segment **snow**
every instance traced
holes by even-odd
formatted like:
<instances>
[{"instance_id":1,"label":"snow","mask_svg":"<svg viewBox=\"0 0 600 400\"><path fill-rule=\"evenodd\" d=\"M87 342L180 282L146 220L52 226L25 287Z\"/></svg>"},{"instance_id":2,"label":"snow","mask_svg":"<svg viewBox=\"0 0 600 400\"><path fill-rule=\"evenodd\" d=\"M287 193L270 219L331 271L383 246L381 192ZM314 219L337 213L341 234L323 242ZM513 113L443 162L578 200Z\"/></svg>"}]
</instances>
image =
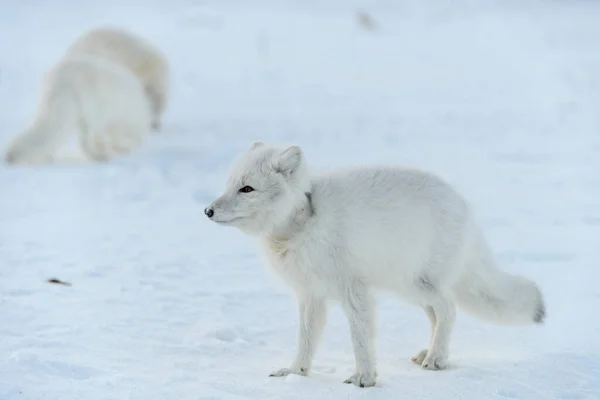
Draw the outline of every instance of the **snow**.
<instances>
[{"instance_id":1,"label":"snow","mask_svg":"<svg viewBox=\"0 0 600 400\"><path fill-rule=\"evenodd\" d=\"M173 66L173 87L163 132L153 135L137 153L104 164L9 168L0 164L0 399L145 399L315 399L600 399L600 290L597 283L600 278L600 4L587 1L376 1L226 0L154 0L145 2L56 0L49 4L32 1L4 2L0 16L0 74L1 146L31 119L41 77L76 36L92 26L107 23L125 26L149 38L164 50ZM548 319L543 326L517 327L496 326L459 313L451 347L451 369L439 372L423 371L409 359L427 344L429 330L424 312L383 293L378 306L378 386L366 390L342 383L352 372L354 364L346 322L339 308L334 306L310 377L268 378L270 372L289 365L295 352L296 307L291 293L261 264L254 241L241 233L209 222L202 210L221 190L232 158L258 140L301 144L314 169L365 163L402 163L436 172L455 185L472 203L504 270L523 274L539 282L547 299ZM378 23L374 31L363 30L356 22L356 11L367 10ZM72 286L49 284L49 277L71 282Z\"/></svg>"}]
</instances>

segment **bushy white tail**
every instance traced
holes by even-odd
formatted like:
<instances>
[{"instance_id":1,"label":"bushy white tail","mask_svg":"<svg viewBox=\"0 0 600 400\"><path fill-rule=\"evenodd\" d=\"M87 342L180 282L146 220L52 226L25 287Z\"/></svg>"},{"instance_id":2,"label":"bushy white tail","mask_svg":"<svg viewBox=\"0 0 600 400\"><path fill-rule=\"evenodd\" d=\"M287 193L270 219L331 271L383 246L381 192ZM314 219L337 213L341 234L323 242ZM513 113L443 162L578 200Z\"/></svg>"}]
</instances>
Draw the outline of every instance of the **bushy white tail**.
<instances>
[{"instance_id":1,"label":"bushy white tail","mask_svg":"<svg viewBox=\"0 0 600 400\"><path fill-rule=\"evenodd\" d=\"M477 317L493 322L508 324L542 323L546 315L545 305L541 291L533 281L517 275L512 275L500 270L496 266L491 253L482 235L478 233L473 248L468 259L465 272L460 280L454 287L454 298L458 306Z\"/></svg>"},{"instance_id":2,"label":"bushy white tail","mask_svg":"<svg viewBox=\"0 0 600 400\"><path fill-rule=\"evenodd\" d=\"M67 136L77 128L77 120L73 110L76 106L73 95L69 90L61 93L44 93L39 104L36 117L29 127L12 139L7 147L4 157L7 163L43 163L52 162L55 152L64 142Z\"/></svg>"}]
</instances>

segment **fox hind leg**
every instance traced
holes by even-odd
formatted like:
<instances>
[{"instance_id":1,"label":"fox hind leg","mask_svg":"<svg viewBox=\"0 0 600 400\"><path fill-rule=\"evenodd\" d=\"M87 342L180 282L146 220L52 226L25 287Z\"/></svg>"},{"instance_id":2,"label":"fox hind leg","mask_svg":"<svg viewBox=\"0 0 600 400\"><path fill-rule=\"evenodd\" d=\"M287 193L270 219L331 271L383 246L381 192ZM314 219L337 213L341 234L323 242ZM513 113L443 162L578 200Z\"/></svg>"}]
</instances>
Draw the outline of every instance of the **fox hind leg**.
<instances>
[{"instance_id":1,"label":"fox hind leg","mask_svg":"<svg viewBox=\"0 0 600 400\"><path fill-rule=\"evenodd\" d=\"M424 369L431 370L436 370L445 369L447 365L447 361L449 353L449 345L452 332L456 318L456 308L454 303L450 297L441 294L431 299L429 306L433 311L435 318L435 324L433 328L433 332L429 348L421 364Z\"/></svg>"},{"instance_id":2,"label":"fox hind leg","mask_svg":"<svg viewBox=\"0 0 600 400\"><path fill-rule=\"evenodd\" d=\"M431 346L431 342L432 342L435 331L436 321L436 317L433 308L429 306L424 306L424 310L430 322L430 329L431 329L429 345ZM421 366L428 353L428 349L424 349L419 352L411 359L413 363Z\"/></svg>"}]
</instances>

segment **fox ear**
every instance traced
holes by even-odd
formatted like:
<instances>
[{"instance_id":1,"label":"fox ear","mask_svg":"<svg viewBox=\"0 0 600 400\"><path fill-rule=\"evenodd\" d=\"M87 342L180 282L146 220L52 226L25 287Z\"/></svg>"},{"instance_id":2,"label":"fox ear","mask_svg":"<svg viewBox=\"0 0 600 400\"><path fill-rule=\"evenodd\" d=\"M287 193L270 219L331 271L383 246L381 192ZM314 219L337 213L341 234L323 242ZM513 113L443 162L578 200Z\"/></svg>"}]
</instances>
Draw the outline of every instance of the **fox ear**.
<instances>
[{"instance_id":1,"label":"fox ear","mask_svg":"<svg viewBox=\"0 0 600 400\"><path fill-rule=\"evenodd\" d=\"M274 167L276 171L285 175L285 176L289 176L295 172L301 164L303 156L302 150L298 145L294 145L289 147L279 154L274 161Z\"/></svg>"},{"instance_id":2,"label":"fox ear","mask_svg":"<svg viewBox=\"0 0 600 400\"><path fill-rule=\"evenodd\" d=\"M259 147L264 146L264 142L258 141L253 143L249 150L251 151L254 150Z\"/></svg>"}]
</instances>

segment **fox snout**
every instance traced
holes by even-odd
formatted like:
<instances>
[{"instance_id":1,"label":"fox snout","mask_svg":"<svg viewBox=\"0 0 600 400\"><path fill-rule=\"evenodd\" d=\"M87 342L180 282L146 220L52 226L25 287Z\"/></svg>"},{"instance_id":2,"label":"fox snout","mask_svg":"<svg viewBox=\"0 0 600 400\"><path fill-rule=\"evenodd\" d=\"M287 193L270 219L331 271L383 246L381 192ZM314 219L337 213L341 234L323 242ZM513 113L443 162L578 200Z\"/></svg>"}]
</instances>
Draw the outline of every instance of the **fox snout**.
<instances>
[{"instance_id":1,"label":"fox snout","mask_svg":"<svg viewBox=\"0 0 600 400\"><path fill-rule=\"evenodd\" d=\"M217 220L213 219L220 209L220 201L222 197L219 197L209 204L204 208L204 214L210 219L214 221L216 221Z\"/></svg>"},{"instance_id":2,"label":"fox snout","mask_svg":"<svg viewBox=\"0 0 600 400\"><path fill-rule=\"evenodd\" d=\"M232 211L231 198L225 194L217 198L206 206L204 209L204 214L211 220L215 222L221 223L226 222L232 217Z\"/></svg>"},{"instance_id":3,"label":"fox snout","mask_svg":"<svg viewBox=\"0 0 600 400\"><path fill-rule=\"evenodd\" d=\"M229 203L228 197L221 196L213 202L204 208L204 213L207 218L216 223L224 225L232 225L235 221L239 220L241 216L237 213L235 211Z\"/></svg>"}]
</instances>

